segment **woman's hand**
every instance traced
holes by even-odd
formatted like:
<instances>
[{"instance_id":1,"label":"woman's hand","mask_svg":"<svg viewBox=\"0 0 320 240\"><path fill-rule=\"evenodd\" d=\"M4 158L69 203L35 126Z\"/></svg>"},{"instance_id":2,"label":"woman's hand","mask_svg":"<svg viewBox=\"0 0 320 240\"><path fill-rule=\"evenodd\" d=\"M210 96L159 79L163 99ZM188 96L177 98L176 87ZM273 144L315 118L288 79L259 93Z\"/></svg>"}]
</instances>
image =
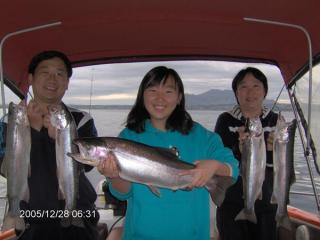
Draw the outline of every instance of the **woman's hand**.
<instances>
[{"instance_id":1,"label":"woman's hand","mask_svg":"<svg viewBox=\"0 0 320 240\"><path fill-rule=\"evenodd\" d=\"M120 178L119 174L119 170L116 162L116 158L114 154L110 153L108 153L105 159L101 159L97 167L98 171L103 175L109 178L111 178L112 186L112 187L118 191L123 193L127 193L129 190L131 186L131 182L125 180Z\"/></svg>"},{"instance_id":2,"label":"woman's hand","mask_svg":"<svg viewBox=\"0 0 320 240\"><path fill-rule=\"evenodd\" d=\"M266 140L267 151L273 151L273 146L274 136L274 132L270 132L268 135L267 142Z\"/></svg>"},{"instance_id":3,"label":"woman's hand","mask_svg":"<svg viewBox=\"0 0 320 240\"><path fill-rule=\"evenodd\" d=\"M101 159L97 167L98 171L103 175L110 178L118 178L119 176L119 172L116 161L116 157L111 153L108 153L105 159Z\"/></svg>"},{"instance_id":4,"label":"woman's hand","mask_svg":"<svg viewBox=\"0 0 320 240\"><path fill-rule=\"evenodd\" d=\"M238 128L238 132L239 136L238 141L239 139L239 148L241 154L242 151L242 147L244 143L245 140L249 137L249 133L245 131L245 128L246 127L242 126Z\"/></svg>"},{"instance_id":5,"label":"woman's hand","mask_svg":"<svg viewBox=\"0 0 320 240\"><path fill-rule=\"evenodd\" d=\"M189 175L193 176L193 181L189 184L188 188L193 189L191 188L198 187L203 187L212 177L212 176L216 174L221 175L228 175L230 170L229 169L226 165L218 161L214 160L203 160L199 161L195 161L194 163L197 167L194 169L183 171L178 175L182 176L185 175Z\"/></svg>"}]
</instances>

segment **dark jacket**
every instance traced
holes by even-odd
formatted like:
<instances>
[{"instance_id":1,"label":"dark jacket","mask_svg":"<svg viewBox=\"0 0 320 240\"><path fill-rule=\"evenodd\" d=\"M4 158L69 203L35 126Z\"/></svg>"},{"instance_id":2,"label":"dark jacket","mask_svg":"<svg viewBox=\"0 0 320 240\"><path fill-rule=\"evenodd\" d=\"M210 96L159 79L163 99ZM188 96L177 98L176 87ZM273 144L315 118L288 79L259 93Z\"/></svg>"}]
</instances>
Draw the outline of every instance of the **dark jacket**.
<instances>
[{"instance_id":1,"label":"dark jacket","mask_svg":"<svg viewBox=\"0 0 320 240\"><path fill-rule=\"evenodd\" d=\"M216 124L215 128L215 132L220 135L225 146L231 148L234 155L241 165L241 153L239 149L239 142L238 140L239 136L237 130L240 127L245 125L245 120L238 106L235 106L231 111L222 113L218 118ZM272 155L272 151L267 151L267 157L266 178L264 182L263 191L263 201L257 200L258 204L258 211L260 207L266 207L270 206L270 198L272 193L273 175L272 170L273 164ZM239 207L239 211L243 208L242 187L242 179L240 175L236 183L228 189L223 205L231 204ZM266 108L263 108L263 113L260 118L264 130L265 140L266 140L270 132L274 131L278 116L276 113L270 111Z\"/></svg>"}]
</instances>

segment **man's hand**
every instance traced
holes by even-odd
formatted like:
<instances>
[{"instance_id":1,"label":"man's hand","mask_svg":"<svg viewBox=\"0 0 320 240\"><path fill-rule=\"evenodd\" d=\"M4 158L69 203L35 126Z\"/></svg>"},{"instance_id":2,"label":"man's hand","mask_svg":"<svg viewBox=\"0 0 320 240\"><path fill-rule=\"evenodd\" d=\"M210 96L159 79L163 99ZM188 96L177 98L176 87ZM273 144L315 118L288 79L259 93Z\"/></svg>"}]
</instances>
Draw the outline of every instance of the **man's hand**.
<instances>
[{"instance_id":1,"label":"man's hand","mask_svg":"<svg viewBox=\"0 0 320 240\"><path fill-rule=\"evenodd\" d=\"M27 108L28 120L29 118L30 125L32 128L38 131L40 131L43 126L43 118L47 113L42 109L38 103L33 100L31 100L28 105Z\"/></svg>"}]
</instances>

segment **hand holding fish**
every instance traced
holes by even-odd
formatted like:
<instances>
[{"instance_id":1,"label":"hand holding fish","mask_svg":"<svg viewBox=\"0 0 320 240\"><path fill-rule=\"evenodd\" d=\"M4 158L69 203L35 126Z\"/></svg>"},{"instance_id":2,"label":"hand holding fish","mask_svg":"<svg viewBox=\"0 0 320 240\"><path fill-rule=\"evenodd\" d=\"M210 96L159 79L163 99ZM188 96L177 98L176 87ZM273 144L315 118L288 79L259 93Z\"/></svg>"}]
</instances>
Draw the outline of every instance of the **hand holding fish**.
<instances>
[{"instance_id":1,"label":"hand holding fish","mask_svg":"<svg viewBox=\"0 0 320 240\"><path fill-rule=\"evenodd\" d=\"M128 192L131 186L131 182L125 180L119 177L119 170L116 161L116 157L111 153L107 153L106 158L99 161L97 168L99 172L103 175L112 179L112 186L119 191L124 193Z\"/></svg>"},{"instance_id":2,"label":"hand holding fish","mask_svg":"<svg viewBox=\"0 0 320 240\"><path fill-rule=\"evenodd\" d=\"M186 170L182 171L179 175L181 176L188 175L194 176L192 181L189 185L188 188L193 189L191 188L198 187L202 187L206 185L206 184L215 174L228 176L229 172L229 170L227 166L226 165L214 160L203 160L199 161L195 161L194 163L196 167L196 168L190 170Z\"/></svg>"},{"instance_id":3,"label":"hand holding fish","mask_svg":"<svg viewBox=\"0 0 320 240\"><path fill-rule=\"evenodd\" d=\"M46 114L43 118L43 126L48 129L48 134L50 138L55 139L56 137L56 128L51 124L50 115L51 114Z\"/></svg>"},{"instance_id":4,"label":"hand holding fish","mask_svg":"<svg viewBox=\"0 0 320 240\"><path fill-rule=\"evenodd\" d=\"M101 159L98 164L97 168L100 173L105 176L111 178L115 178L119 177L119 171L115 160L115 156L112 154L108 153L105 159Z\"/></svg>"},{"instance_id":5,"label":"hand holding fish","mask_svg":"<svg viewBox=\"0 0 320 240\"><path fill-rule=\"evenodd\" d=\"M238 128L238 132L239 136L238 141L239 139L239 149L241 153L242 151L242 146L246 138L247 139L249 137L249 133L246 131L245 126L242 126Z\"/></svg>"},{"instance_id":6,"label":"hand holding fish","mask_svg":"<svg viewBox=\"0 0 320 240\"><path fill-rule=\"evenodd\" d=\"M33 100L31 100L28 105L27 108L28 120L29 118L30 126L34 129L40 131L43 126L43 116L46 114L38 103Z\"/></svg>"}]
</instances>

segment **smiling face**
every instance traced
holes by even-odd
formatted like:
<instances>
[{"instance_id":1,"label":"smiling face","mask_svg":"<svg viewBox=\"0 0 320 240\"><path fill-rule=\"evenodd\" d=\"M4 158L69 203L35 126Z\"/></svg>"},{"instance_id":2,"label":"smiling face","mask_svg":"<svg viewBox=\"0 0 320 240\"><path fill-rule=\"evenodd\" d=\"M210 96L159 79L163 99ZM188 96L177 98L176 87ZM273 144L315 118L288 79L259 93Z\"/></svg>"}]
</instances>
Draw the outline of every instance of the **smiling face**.
<instances>
[{"instance_id":1,"label":"smiling face","mask_svg":"<svg viewBox=\"0 0 320 240\"><path fill-rule=\"evenodd\" d=\"M151 86L145 89L143 95L144 101L144 105L150 116L150 119L154 127L155 127L161 130L165 130L166 122L176 107L180 102L181 98L181 94L179 92L178 88L174 79L170 74L165 82L163 79L159 85Z\"/></svg>"},{"instance_id":2,"label":"smiling face","mask_svg":"<svg viewBox=\"0 0 320 240\"><path fill-rule=\"evenodd\" d=\"M59 104L67 89L68 88L69 80L66 67L63 61L59 58L56 57L51 59L45 60L39 63L35 70L34 74L29 74L29 82L32 87L35 101L44 104Z\"/></svg>"},{"instance_id":3,"label":"smiling face","mask_svg":"<svg viewBox=\"0 0 320 240\"><path fill-rule=\"evenodd\" d=\"M249 117L260 115L262 110L263 102L266 92L263 83L256 78L250 73L248 73L248 75L247 73L241 82L240 81L237 87L236 94L242 113L246 114L248 118Z\"/></svg>"}]
</instances>

